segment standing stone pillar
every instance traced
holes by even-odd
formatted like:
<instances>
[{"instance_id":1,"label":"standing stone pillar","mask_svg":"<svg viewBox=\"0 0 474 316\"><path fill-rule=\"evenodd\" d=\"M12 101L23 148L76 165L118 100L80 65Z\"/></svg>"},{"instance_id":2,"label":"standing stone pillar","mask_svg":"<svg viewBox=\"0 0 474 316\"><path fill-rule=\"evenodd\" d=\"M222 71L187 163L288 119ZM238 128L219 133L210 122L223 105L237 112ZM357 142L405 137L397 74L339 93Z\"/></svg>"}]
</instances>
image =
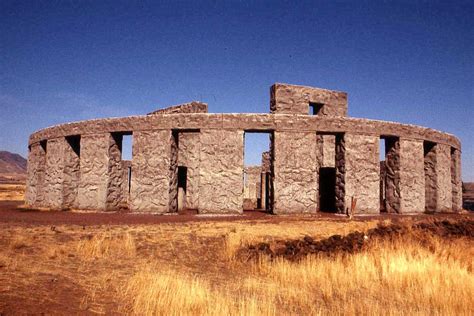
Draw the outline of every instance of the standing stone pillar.
<instances>
[{"instance_id":1,"label":"standing stone pillar","mask_svg":"<svg viewBox=\"0 0 474 316\"><path fill-rule=\"evenodd\" d=\"M156 130L154 131L140 131L134 132L132 170L132 174L130 200L130 207L133 212L140 212L165 213L169 212L170 202L170 198L171 162L172 158L171 149L171 143L174 139L171 130Z\"/></svg>"},{"instance_id":2,"label":"standing stone pillar","mask_svg":"<svg viewBox=\"0 0 474 316\"><path fill-rule=\"evenodd\" d=\"M243 213L243 175L244 161L243 157L244 149L243 138L244 132L240 130L201 130L201 137L200 172L199 213Z\"/></svg>"},{"instance_id":3,"label":"standing stone pillar","mask_svg":"<svg viewBox=\"0 0 474 316\"><path fill-rule=\"evenodd\" d=\"M30 206L39 206L42 204L44 197L43 191L44 187L44 182L46 159L46 143L44 142L44 146L39 142L31 145L29 151L28 157L27 172L28 176L25 197L26 204Z\"/></svg>"},{"instance_id":4,"label":"standing stone pillar","mask_svg":"<svg viewBox=\"0 0 474 316\"><path fill-rule=\"evenodd\" d=\"M267 188L266 186L267 178L266 180L267 173L265 172L261 172L260 177L260 209L266 210L267 209L267 205L266 201L267 197L266 192Z\"/></svg>"},{"instance_id":5,"label":"standing stone pillar","mask_svg":"<svg viewBox=\"0 0 474 316\"><path fill-rule=\"evenodd\" d=\"M379 194L380 186L379 140L378 136L361 135L351 134L345 133L344 138L344 198L345 208L350 208L352 198L357 199L355 214L376 214L380 212ZM337 181L337 171L336 173L336 183Z\"/></svg>"},{"instance_id":6,"label":"standing stone pillar","mask_svg":"<svg viewBox=\"0 0 474 316\"><path fill-rule=\"evenodd\" d=\"M318 185L317 154L317 144L316 133L312 132L292 132L274 131L274 159L273 163L274 173L273 185L274 197L273 211L275 214L296 213L315 213L317 210Z\"/></svg>"},{"instance_id":7,"label":"standing stone pillar","mask_svg":"<svg viewBox=\"0 0 474 316\"><path fill-rule=\"evenodd\" d=\"M336 139L336 135L317 135L318 153L319 167L330 167L335 168L335 157Z\"/></svg>"},{"instance_id":8,"label":"standing stone pillar","mask_svg":"<svg viewBox=\"0 0 474 316\"><path fill-rule=\"evenodd\" d=\"M345 145L345 141L344 134L337 134L335 140L336 144L335 155L336 180L335 194L336 200L335 205L336 203L336 209L337 213L343 214L346 210L345 195L345 150L346 152Z\"/></svg>"},{"instance_id":9,"label":"standing stone pillar","mask_svg":"<svg viewBox=\"0 0 474 316\"><path fill-rule=\"evenodd\" d=\"M108 179L107 184L106 207L107 210L117 210L121 208L126 208L127 204L126 197L124 193L126 184L126 179L123 168L125 168L121 158L122 152L122 145L123 135L119 133L112 133L108 138L108 150L107 173Z\"/></svg>"},{"instance_id":10,"label":"standing stone pillar","mask_svg":"<svg viewBox=\"0 0 474 316\"><path fill-rule=\"evenodd\" d=\"M122 190L122 182L123 174L117 165L120 165L120 149L117 144L116 139L108 132L103 134L83 135L80 142L81 150L80 168L81 174L78 191L77 202L78 207L82 209L101 210L115 210L119 202Z\"/></svg>"},{"instance_id":11,"label":"standing stone pillar","mask_svg":"<svg viewBox=\"0 0 474 316\"><path fill-rule=\"evenodd\" d=\"M436 160L436 165L435 169L436 175L436 187L437 191L436 212L452 212L453 208L452 199L452 186L451 163L451 147L447 145L443 144L438 144L435 146Z\"/></svg>"},{"instance_id":12,"label":"standing stone pillar","mask_svg":"<svg viewBox=\"0 0 474 316\"><path fill-rule=\"evenodd\" d=\"M424 163L424 150L423 142L424 141L400 138L399 142L400 144L400 169L399 173L400 207L400 213L422 213L425 209L425 186Z\"/></svg>"},{"instance_id":13,"label":"standing stone pillar","mask_svg":"<svg viewBox=\"0 0 474 316\"><path fill-rule=\"evenodd\" d=\"M452 207L454 212L458 212L462 210L462 191L461 168L461 153L459 150L452 148L451 151L451 173L452 195Z\"/></svg>"},{"instance_id":14,"label":"standing stone pillar","mask_svg":"<svg viewBox=\"0 0 474 316\"><path fill-rule=\"evenodd\" d=\"M71 137L66 137L66 143L64 150L63 188L62 192L63 196L63 207L64 209L77 207L76 199L77 199L79 180L80 182L80 136L75 136Z\"/></svg>"},{"instance_id":15,"label":"standing stone pillar","mask_svg":"<svg viewBox=\"0 0 474 316\"><path fill-rule=\"evenodd\" d=\"M385 190L385 211L389 213L400 213L400 142L398 138L387 138L385 145L385 157L383 177L384 177L384 185L383 190Z\"/></svg>"},{"instance_id":16,"label":"standing stone pillar","mask_svg":"<svg viewBox=\"0 0 474 316\"><path fill-rule=\"evenodd\" d=\"M200 153L200 132L180 132L179 135L178 165L187 167L185 202L184 204L187 209L198 209L199 203L199 175Z\"/></svg>"},{"instance_id":17,"label":"standing stone pillar","mask_svg":"<svg viewBox=\"0 0 474 316\"><path fill-rule=\"evenodd\" d=\"M44 199L43 206L53 209L61 209L63 206L63 191L65 156L65 151L68 144L64 138L49 139L47 143L46 162L45 172L44 191Z\"/></svg>"}]
</instances>

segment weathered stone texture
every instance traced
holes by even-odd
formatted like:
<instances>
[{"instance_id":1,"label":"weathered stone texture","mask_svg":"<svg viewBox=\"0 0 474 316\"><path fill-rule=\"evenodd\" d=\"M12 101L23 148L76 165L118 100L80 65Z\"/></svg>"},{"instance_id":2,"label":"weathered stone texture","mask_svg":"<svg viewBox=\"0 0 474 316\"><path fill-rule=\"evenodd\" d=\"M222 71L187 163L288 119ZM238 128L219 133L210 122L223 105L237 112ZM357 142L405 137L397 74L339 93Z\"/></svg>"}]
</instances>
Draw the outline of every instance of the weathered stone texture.
<instances>
[{"instance_id":1,"label":"weathered stone texture","mask_svg":"<svg viewBox=\"0 0 474 316\"><path fill-rule=\"evenodd\" d=\"M95 135L83 135L81 138L81 158L80 162L81 176L78 189L77 203L79 208L84 209L91 209L106 210L106 204L108 181L108 165L109 155L108 157L110 138L111 138L110 134L97 134Z\"/></svg>"},{"instance_id":2,"label":"weathered stone texture","mask_svg":"<svg viewBox=\"0 0 474 316\"><path fill-rule=\"evenodd\" d=\"M319 167L330 167L335 168L335 157L336 139L336 135L318 135L317 138L319 153L318 157L319 163Z\"/></svg>"},{"instance_id":3,"label":"weathered stone texture","mask_svg":"<svg viewBox=\"0 0 474 316\"><path fill-rule=\"evenodd\" d=\"M166 114L187 113L207 113L208 111L208 105L205 103L194 101L193 102L177 105L165 108L166 109L160 109L150 113L147 115Z\"/></svg>"},{"instance_id":4,"label":"weathered stone texture","mask_svg":"<svg viewBox=\"0 0 474 316\"><path fill-rule=\"evenodd\" d=\"M120 208L125 208L127 204L126 196L124 194L126 183L125 175L121 158L122 148L122 141L123 135L113 133L108 139L108 151L107 155L108 159L107 164L107 181L106 204L106 210L116 210Z\"/></svg>"},{"instance_id":5,"label":"weathered stone texture","mask_svg":"<svg viewBox=\"0 0 474 316\"><path fill-rule=\"evenodd\" d=\"M242 213L243 209L243 138L243 131L237 130L232 131L228 130L201 130L200 180L199 205L199 213Z\"/></svg>"},{"instance_id":6,"label":"weathered stone texture","mask_svg":"<svg viewBox=\"0 0 474 316\"><path fill-rule=\"evenodd\" d=\"M169 178L169 205L168 212L172 213L176 213L178 210L178 149L179 135L177 131L173 131L170 138L169 142L170 150L170 155Z\"/></svg>"},{"instance_id":7,"label":"weathered stone texture","mask_svg":"<svg viewBox=\"0 0 474 316\"><path fill-rule=\"evenodd\" d=\"M39 143L33 143L30 147L28 158L27 172L28 176L25 197L26 204L30 206L38 206L42 205L44 197L44 181L46 161L46 157L45 148Z\"/></svg>"},{"instance_id":8,"label":"weathered stone texture","mask_svg":"<svg viewBox=\"0 0 474 316\"><path fill-rule=\"evenodd\" d=\"M336 150L335 155L336 181L335 194L336 200L335 205L336 203L336 211L339 213L345 213L346 209L345 200L345 172L346 168L345 153L346 149L345 148L345 139L343 134L337 134L336 137Z\"/></svg>"},{"instance_id":9,"label":"weathered stone texture","mask_svg":"<svg viewBox=\"0 0 474 316\"><path fill-rule=\"evenodd\" d=\"M67 143L64 150L64 159L63 182L63 208L73 208L77 207L76 199L78 192L78 187L80 180L80 138L76 137L74 138L66 139Z\"/></svg>"},{"instance_id":10,"label":"weathered stone texture","mask_svg":"<svg viewBox=\"0 0 474 316\"><path fill-rule=\"evenodd\" d=\"M462 210L462 191L461 168L461 155L460 151L453 148L451 148L451 173L452 195L452 208L454 212L458 212L458 211Z\"/></svg>"},{"instance_id":11,"label":"weathered stone texture","mask_svg":"<svg viewBox=\"0 0 474 316\"><path fill-rule=\"evenodd\" d=\"M436 173L436 185L437 195L436 208L436 212L452 212L452 198L451 165L451 149L449 146L442 144L436 144L436 165L435 169Z\"/></svg>"},{"instance_id":12,"label":"weathered stone texture","mask_svg":"<svg viewBox=\"0 0 474 316\"><path fill-rule=\"evenodd\" d=\"M260 178L261 176L261 166L249 166L244 168L245 179L244 184L244 209L256 209L258 206L258 200L261 196L260 188L261 188Z\"/></svg>"},{"instance_id":13,"label":"weathered stone texture","mask_svg":"<svg viewBox=\"0 0 474 316\"><path fill-rule=\"evenodd\" d=\"M313 213L317 211L318 184L317 156L316 158L317 148L316 133L306 132L280 132L276 131L274 134L274 161L273 165L274 171L274 200L273 211L275 214L294 213Z\"/></svg>"},{"instance_id":14,"label":"weathered stone texture","mask_svg":"<svg viewBox=\"0 0 474 316\"><path fill-rule=\"evenodd\" d=\"M384 178L384 185L385 207L385 211L389 213L400 213L400 143L398 138L387 138L385 141L385 147Z\"/></svg>"},{"instance_id":15,"label":"weathered stone texture","mask_svg":"<svg viewBox=\"0 0 474 316\"><path fill-rule=\"evenodd\" d=\"M437 186L437 178L436 165L437 163L436 144L424 142L424 166L425 188L425 212L435 212L437 208L438 193Z\"/></svg>"},{"instance_id":16,"label":"weathered stone texture","mask_svg":"<svg viewBox=\"0 0 474 316\"><path fill-rule=\"evenodd\" d=\"M45 206L54 209L61 209L63 205L63 187L64 175L63 171L64 167L64 163L65 149L67 145L65 138L50 139L47 144L44 189L44 197L43 206Z\"/></svg>"},{"instance_id":17,"label":"weathered stone texture","mask_svg":"<svg viewBox=\"0 0 474 316\"><path fill-rule=\"evenodd\" d=\"M380 208L379 201L379 192L380 186L379 181L380 177L379 150L379 138L374 136L350 134L344 134L345 153L344 157L345 161L344 187L345 193L345 206L350 207L352 198L357 199L355 213L372 214L379 213Z\"/></svg>"},{"instance_id":18,"label":"weathered stone texture","mask_svg":"<svg viewBox=\"0 0 474 316\"><path fill-rule=\"evenodd\" d=\"M422 213L425 209L425 186L424 163L424 156L423 141L400 138L400 190L400 213Z\"/></svg>"},{"instance_id":19,"label":"weathered stone texture","mask_svg":"<svg viewBox=\"0 0 474 316\"><path fill-rule=\"evenodd\" d=\"M169 200L170 194L169 190L170 180L171 148L170 141L172 134L170 130L157 130L155 131L140 131L134 133L133 149L131 191L130 196L130 207L132 211L139 212L166 213L169 211Z\"/></svg>"},{"instance_id":20,"label":"weathered stone texture","mask_svg":"<svg viewBox=\"0 0 474 316\"><path fill-rule=\"evenodd\" d=\"M309 114L309 107L310 103L319 104L323 105L317 116L346 116L347 112L347 94L343 92L322 89L302 86L282 84L276 84L271 87L270 113L281 114Z\"/></svg>"},{"instance_id":21,"label":"weathered stone texture","mask_svg":"<svg viewBox=\"0 0 474 316\"><path fill-rule=\"evenodd\" d=\"M187 180L184 205L188 209L198 209L199 205L199 175L200 153L200 132L179 132L179 144L178 165L187 167Z\"/></svg>"}]
</instances>

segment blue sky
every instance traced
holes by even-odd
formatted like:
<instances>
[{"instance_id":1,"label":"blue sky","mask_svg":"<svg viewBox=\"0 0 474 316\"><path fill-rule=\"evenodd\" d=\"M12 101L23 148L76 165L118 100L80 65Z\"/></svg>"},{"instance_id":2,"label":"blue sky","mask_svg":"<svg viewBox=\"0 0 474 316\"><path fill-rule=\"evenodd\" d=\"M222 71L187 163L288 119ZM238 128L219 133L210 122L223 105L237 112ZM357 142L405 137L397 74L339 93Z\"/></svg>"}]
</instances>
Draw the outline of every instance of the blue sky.
<instances>
[{"instance_id":1,"label":"blue sky","mask_svg":"<svg viewBox=\"0 0 474 316\"><path fill-rule=\"evenodd\" d=\"M463 177L465 181L474 181L474 28L474 2L407 1L403 2L357 1L165 1L160 3L135 1L15 1L1 0L0 9L0 148L26 155L28 135L38 129L63 122L94 118L143 114L160 107L195 100L207 101L211 112L269 112L269 86L277 81L347 91L349 95L349 115L427 126L457 135L463 143ZM258 163L261 148L268 145L261 136L247 141L246 163Z\"/></svg>"}]
</instances>

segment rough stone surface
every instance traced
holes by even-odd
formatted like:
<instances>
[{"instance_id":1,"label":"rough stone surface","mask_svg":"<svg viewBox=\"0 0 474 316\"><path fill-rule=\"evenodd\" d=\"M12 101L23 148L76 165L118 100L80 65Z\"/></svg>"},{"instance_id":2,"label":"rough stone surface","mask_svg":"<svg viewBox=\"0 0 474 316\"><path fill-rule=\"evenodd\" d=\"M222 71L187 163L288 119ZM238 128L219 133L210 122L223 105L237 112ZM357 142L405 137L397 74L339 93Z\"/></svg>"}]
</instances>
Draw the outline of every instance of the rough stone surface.
<instances>
[{"instance_id":1,"label":"rough stone surface","mask_svg":"<svg viewBox=\"0 0 474 316\"><path fill-rule=\"evenodd\" d=\"M437 144L435 148L436 156L436 164L435 168L436 174L436 187L437 195L436 206L436 212L452 212L452 188L451 165L451 149L449 146L441 144Z\"/></svg>"},{"instance_id":2,"label":"rough stone surface","mask_svg":"<svg viewBox=\"0 0 474 316\"><path fill-rule=\"evenodd\" d=\"M384 174L384 183L385 211L389 213L400 213L400 143L398 138L387 138L385 141L385 151Z\"/></svg>"},{"instance_id":3,"label":"rough stone surface","mask_svg":"<svg viewBox=\"0 0 474 316\"><path fill-rule=\"evenodd\" d=\"M179 134L177 131L173 131L169 140L170 152L169 178L169 205L168 212L172 213L176 213L178 210L178 160Z\"/></svg>"},{"instance_id":4,"label":"rough stone surface","mask_svg":"<svg viewBox=\"0 0 474 316\"><path fill-rule=\"evenodd\" d=\"M53 209L61 209L63 206L63 190L64 172L63 174L64 167L65 149L67 145L65 138L56 138L48 141L47 145L44 190L44 197L43 206Z\"/></svg>"},{"instance_id":5,"label":"rough stone surface","mask_svg":"<svg viewBox=\"0 0 474 316\"><path fill-rule=\"evenodd\" d=\"M336 139L336 135L318 135L317 139L319 152L318 158L319 162L319 167L330 167L335 168L335 157Z\"/></svg>"},{"instance_id":6,"label":"rough stone surface","mask_svg":"<svg viewBox=\"0 0 474 316\"><path fill-rule=\"evenodd\" d=\"M108 161L107 177L106 208L108 210L116 210L126 206L126 196L124 196L125 186L127 184L121 158L122 148L122 141L123 135L115 133L108 137L108 151L107 155Z\"/></svg>"},{"instance_id":7,"label":"rough stone surface","mask_svg":"<svg viewBox=\"0 0 474 316\"><path fill-rule=\"evenodd\" d=\"M243 153L244 149L243 144L243 131L235 130L201 130L200 180L199 205L199 213L243 213Z\"/></svg>"},{"instance_id":8,"label":"rough stone surface","mask_svg":"<svg viewBox=\"0 0 474 316\"><path fill-rule=\"evenodd\" d=\"M106 210L106 203L108 187L109 151L109 147L111 134L97 134L95 135L85 135L81 137L81 154L80 165L81 175L78 187L77 205L81 209L102 210Z\"/></svg>"},{"instance_id":9,"label":"rough stone surface","mask_svg":"<svg viewBox=\"0 0 474 316\"><path fill-rule=\"evenodd\" d=\"M261 166L249 166L244 168L244 175L245 173L244 180L244 209L250 210L259 208L258 202L261 196Z\"/></svg>"},{"instance_id":10,"label":"rough stone surface","mask_svg":"<svg viewBox=\"0 0 474 316\"><path fill-rule=\"evenodd\" d=\"M38 206L42 205L44 197L43 193L44 189L44 177L46 161L46 156L45 151L43 147L40 143L36 143L31 145L29 150L27 170L28 176L25 197L26 204L30 206Z\"/></svg>"},{"instance_id":11,"label":"rough stone surface","mask_svg":"<svg viewBox=\"0 0 474 316\"><path fill-rule=\"evenodd\" d=\"M134 133L132 168L132 175L130 199L130 207L132 211L138 212L167 213L169 210L169 200L170 194L169 190L170 178L171 150L170 140L172 136L171 130L158 130L156 131L146 131Z\"/></svg>"},{"instance_id":12,"label":"rough stone surface","mask_svg":"<svg viewBox=\"0 0 474 316\"><path fill-rule=\"evenodd\" d=\"M379 200L379 192L380 186L379 181L380 177L379 150L379 138L372 136L366 135L344 134L345 154L345 172L344 176L345 202L345 207L350 207L352 198L357 199L355 213L372 214L379 213L380 209Z\"/></svg>"},{"instance_id":13,"label":"rough stone surface","mask_svg":"<svg viewBox=\"0 0 474 316\"><path fill-rule=\"evenodd\" d=\"M63 181L63 208L67 209L70 208L76 208L77 204L76 202L78 191L78 184L80 180L80 138L76 137L74 138L66 139L67 143L64 149L64 158Z\"/></svg>"},{"instance_id":14,"label":"rough stone surface","mask_svg":"<svg viewBox=\"0 0 474 316\"><path fill-rule=\"evenodd\" d=\"M451 147L451 173L452 195L452 205L453 211L457 212L462 210L462 191L461 168L461 156L459 151Z\"/></svg>"},{"instance_id":15,"label":"rough stone surface","mask_svg":"<svg viewBox=\"0 0 474 316\"><path fill-rule=\"evenodd\" d=\"M160 109L147 114L149 115L164 114L186 113L207 113L208 111L208 106L206 103L196 102L198 101L193 101L193 102L177 105L165 108L166 109Z\"/></svg>"},{"instance_id":16,"label":"rough stone surface","mask_svg":"<svg viewBox=\"0 0 474 316\"><path fill-rule=\"evenodd\" d=\"M310 114L310 103L320 105L321 107L316 115L321 116L346 116L347 112L347 95L345 92L341 92L310 87L284 84L276 84L271 87L271 93L270 107L271 113L286 114Z\"/></svg>"},{"instance_id":17,"label":"rough stone surface","mask_svg":"<svg viewBox=\"0 0 474 316\"><path fill-rule=\"evenodd\" d=\"M335 201L336 207L336 211L341 214L346 212L345 197L345 175L346 165L345 154L346 150L345 145L345 139L343 134L338 134L335 141L336 143L335 161L336 175L336 184L335 193L336 203Z\"/></svg>"},{"instance_id":18,"label":"rough stone surface","mask_svg":"<svg viewBox=\"0 0 474 316\"><path fill-rule=\"evenodd\" d=\"M294 132L274 132L274 184L274 200L273 211L275 214L298 213L315 213L317 210L317 204L318 190L317 150L316 133Z\"/></svg>"},{"instance_id":19,"label":"rough stone surface","mask_svg":"<svg viewBox=\"0 0 474 316\"><path fill-rule=\"evenodd\" d=\"M424 163L424 156L423 141L400 138L400 202L400 213L422 213L425 209L425 186Z\"/></svg>"},{"instance_id":20,"label":"rough stone surface","mask_svg":"<svg viewBox=\"0 0 474 316\"><path fill-rule=\"evenodd\" d=\"M347 117L347 93L301 86L275 84L271 89L271 114L207 114L207 104L195 102L156 111L149 115L84 121L59 125L41 130L31 135L29 141L27 204L31 206L45 206L53 208L74 208L112 211L128 207L134 212L151 212L164 213L177 211L179 199L186 208L197 209L203 213L242 213L244 193L253 199L250 203L255 207L255 197L262 202L256 205L278 213L301 212L315 212L318 207L319 180L323 183L325 203L332 199L329 178L319 179L320 168L336 168L335 194L337 211L343 212L348 208L352 197L357 198L357 212L377 213L383 200L388 212L418 213L426 210L430 212L455 211L461 209L461 144L455 136L419 126ZM243 178L243 136L244 132L265 132L270 134L270 151L262 156L262 170L253 184L244 189ZM128 178L129 165L121 159L122 135L134 134L131 185ZM381 177L376 144L380 137L396 141L387 145L386 159ZM182 178L183 167L187 167L185 191ZM80 145L71 146L72 139L80 140Z\"/></svg>"},{"instance_id":21,"label":"rough stone surface","mask_svg":"<svg viewBox=\"0 0 474 316\"><path fill-rule=\"evenodd\" d=\"M436 144L432 143L424 142L424 164L425 186L425 212L436 212L437 208L438 195L437 184L437 176L436 167L437 163Z\"/></svg>"},{"instance_id":22,"label":"rough stone surface","mask_svg":"<svg viewBox=\"0 0 474 316\"><path fill-rule=\"evenodd\" d=\"M190 209L198 209L199 205L199 175L200 153L200 133L195 131L193 132L179 132L179 144L178 165L187 167L187 180L185 196L185 208Z\"/></svg>"}]
</instances>

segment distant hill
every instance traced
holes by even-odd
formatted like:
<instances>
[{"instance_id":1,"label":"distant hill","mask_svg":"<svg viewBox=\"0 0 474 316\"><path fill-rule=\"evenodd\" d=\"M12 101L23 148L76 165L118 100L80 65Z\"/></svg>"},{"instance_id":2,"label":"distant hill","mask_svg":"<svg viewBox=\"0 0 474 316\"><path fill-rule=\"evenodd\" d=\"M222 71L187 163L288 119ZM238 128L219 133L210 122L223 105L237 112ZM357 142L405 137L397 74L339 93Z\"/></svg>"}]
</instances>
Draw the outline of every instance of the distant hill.
<instances>
[{"instance_id":1,"label":"distant hill","mask_svg":"<svg viewBox=\"0 0 474 316\"><path fill-rule=\"evenodd\" d=\"M464 182L463 185L463 206L464 208L469 210L474 211L474 183L472 182Z\"/></svg>"},{"instance_id":2,"label":"distant hill","mask_svg":"<svg viewBox=\"0 0 474 316\"><path fill-rule=\"evenodd\" d=\"M27 165L27 160L18 154L7 152L9 151L0 151L0 173L26 173Z\"/></svg>"},{"instance_id":3,"label":"distant hill","mask_svg":"<svg viewBox=\"0 0 474 316\"><path fill-rule=\"evenodd\" d=\"M20 155L6 151L0 151L0 183L6 183L11 182L15 183L18 182L23 182L26 180L27 160Z\"/></svg>"}]
</instances>

